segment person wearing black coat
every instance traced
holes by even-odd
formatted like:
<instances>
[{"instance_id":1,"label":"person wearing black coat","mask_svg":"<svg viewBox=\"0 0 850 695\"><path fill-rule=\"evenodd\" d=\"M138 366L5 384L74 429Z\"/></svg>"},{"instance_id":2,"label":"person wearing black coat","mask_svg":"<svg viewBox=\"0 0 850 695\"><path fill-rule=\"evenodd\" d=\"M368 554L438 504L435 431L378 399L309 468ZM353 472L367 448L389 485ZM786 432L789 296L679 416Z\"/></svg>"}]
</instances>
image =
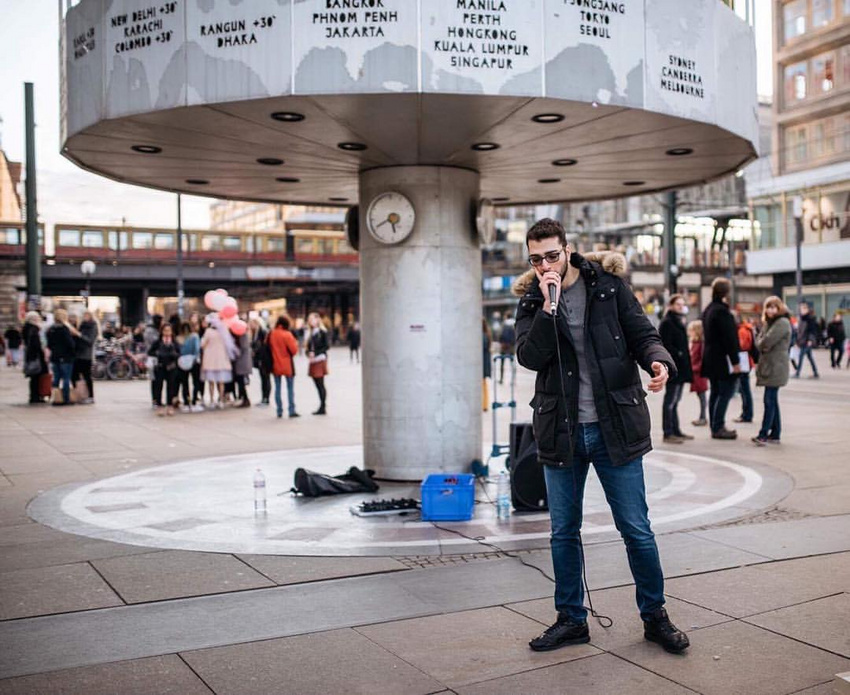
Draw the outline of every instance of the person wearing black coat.
<instances>
[{"instance_id":1,"label":"person wearing black coat","mask_svg":"<svg viewBox=\"0 0 850 695\"><path fill-rule=\"evenodd\" d=\"M39 392L39 380L42 375L48 373L48 367L40 336L41 326L41 315L34 311L26 313L25 321L22 331L22 335L24 350L24 366L38 362L39 369L25 375L29 378L29 404L35 404L44 403L44 399Z\"/></svg>"},{"instance_id":2,"label":"person wearing black coat","mask_svg":"<svg viewBox=\"0 0 850 695\"><path fill-rule=\"evenodd\" d=\"M671 622L664 607L664 577L647 510L642 456L651 450L650 417L638 367L651 375L646 389L660 393L669 376L677 374L675 364L623 276L626 271L625 257L615 252L583 256L570 250L562 223L548 218L536 222L525 236L531 268L514 284L513 293L520 297L516 313L516 356L519 364L536 373L532 420L539 461L543 465L551 524L551 548L555 579L556 622L528 644L533 651L547 651L571 644L587 643L590 638L582 585L583 555L581 551L582 496L592 463L623 539L636 586L636 599L646 638L675 653L688 648L688 637Z\"/></svg>"},{"instance_id":3,"label":"person wearing black coat","mask_svg":"<svg viewBox=\"0 0 850 695\"><path fill-rule=\"evenodd\" d=\"M308 315L308 331L306 341L306 350L309 361L309 375L314 381L320 400L320 407L312 414L317 415L327 415L326 404L327 393L324 379L328 372L327 362L329 345L329 337L318 313L312 312Z\"/></svg>"},{"instance_id":4,"label":"person wearing black coat","mask_svg":"<svg viewBox=\"0 0 850 695\"><path fill-rule=\"evenodd\" d=\"M737 439L737 432L725 428L725 415L740 373L739 356L740 350L736 322L729 308L731 285L729 279L720 277L712 282L712 301L703 312L704 342L705 344L701 374L710 380L709 422L713 439Z\"/></svg>"},{"instance_id":5,"label":"person wearing black coat","mask_svg":"<svg viewBox=\"0 0 850 695\"><path fill-rule=\"evenodd\" d=\"M829 346L831 363L832 368L840 368L843 351L843 347L846 339L846 331L841 313L836 313L832 321L828 324L827 331L827 341Z\"/></svg>"},{"instance_id":6,"label":"person wearing black coat","mask_svg":"<svg viewBox=\"0 0 850 695\"><path fill-rule=\"evenodd\" d=\"M61 382L63 402L54 401L53 405L70 405L70 383L76 351L74 335L80 333L69 324L67 311L63 309L57 309L54 313L54 323L47 331L46 336L47 346L50 352L50 359L53 375L53 389L58 388Z\"/></svg>"},{"instance_id":7,"label":"person wearing black coat","mask_svg":"<svg viewBox=\"0 0 850 695\"><path fill-rule=\"evenodd\" d=\"M99 334L99 328L91 311L86 311L79 326L79 335L75 336L75 358L72 373L72 383L75 384L81 377L85 381L88 393L85 403L93 403L93 391L92 368L95 344Z\"/></svg>"},{"instance_id":8,"label":"person wearing black coat","mask_svg":"<svg viewBox=\"0 0 850 695\"><path fill-rule=\"evenodd\" d=\"M807 356L814 374L811 378L819 378L819 375L812 351L819 344L819 331L817 320L808 303L802 302L799 307L799 318L797 332L797 344L800 349L800 352L794 378L799 378L803 367L803 361Z\"/></svg>"},{"instance_id":9,"label":"person wearing black coat","mask_svg":"<svg viewBox=\"0 0 850 695\"><path fill-rule=\"evenodd\" d=\"M684 297L680 294L675 294L670 297L667 311L659 326L659 333L665 348L669 352L676 364L677 373L670 377L666 385L663 407L663 423L664 441L668 443L680 443L694 438L681 432L677 408L683 393L684 385L694 380L690 358L689 345L684 319L688 310Z\"/></svg>"},{"instance_id":10,"label":"person wearing black coat","mask_svg":"<svg viewBox=\"0 0 850 695\"><path fill-rule=\"evenodd\" d=\"M160 330L160 338L153 343L147 352L149 356L155 357L157 361L154 372L153 397L159 414L173 415L178 395L180 384L178 362L180 355L180 347L174 339L172 325L168 323L162 323ZM162 390L164 384L166 388L166 411L162 412Z\"/></svg>"}]
</instances>

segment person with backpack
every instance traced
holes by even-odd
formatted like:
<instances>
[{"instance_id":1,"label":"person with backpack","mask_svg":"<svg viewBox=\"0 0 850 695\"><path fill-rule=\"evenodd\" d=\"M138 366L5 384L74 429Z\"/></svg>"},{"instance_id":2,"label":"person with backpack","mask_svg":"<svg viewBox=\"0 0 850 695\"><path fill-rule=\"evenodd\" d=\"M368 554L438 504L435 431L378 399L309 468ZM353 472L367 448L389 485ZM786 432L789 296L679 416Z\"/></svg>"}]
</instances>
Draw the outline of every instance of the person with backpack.
<instances>
[{"instance_id":1,"label":"person with backpack","mask_svg":"<svg viewBox=\"0 0 850 695\"><path fill-rule=\"evenodd\" d=\"M757 362L758 352L755 342L755 334L751 323L739 317L737 332L740 350L748 353L750 371L742 371L738 376L738 389L740 393L742 402L742 412L734 421L738 423L753 423L753 400L750 382L750 373Z\"/></svg>"},{"instance_id":2,"label":"person with backpack","mask_svg":"<svg viewBox=\"0 0 850 695\"><path fill-rule=\"evenodd\" d=\"M287 316L281 315L277 319L274 329L269 333L267 340L272 361L272 372L275 388L275 400L277 417L282 419L283 413L282 396L281 392L282 378L286 380L288 403L288 418L300 417L296 410L294 395L294 380L295 372L294 357L298 351L298 342L290 329L291 325L290 320Z\"/></svg>"}]
</instances>

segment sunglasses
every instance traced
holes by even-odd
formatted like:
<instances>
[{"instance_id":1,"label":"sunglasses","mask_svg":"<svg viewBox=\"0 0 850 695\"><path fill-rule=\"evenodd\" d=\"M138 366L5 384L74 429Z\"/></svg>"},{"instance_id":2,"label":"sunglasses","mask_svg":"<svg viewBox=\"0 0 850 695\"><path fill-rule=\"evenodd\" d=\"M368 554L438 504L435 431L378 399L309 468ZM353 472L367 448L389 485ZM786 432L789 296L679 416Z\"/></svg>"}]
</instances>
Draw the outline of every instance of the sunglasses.
<instances>
[{"instance_id":1,"label":"sunglasses","mask_svg":"<svg viewBox=\"0 0 850 695\"><path fill-rule=\"evenodd\" d=\"M551 251L541 255L530 255L527 260L531 266L536 267L541 266L544 260L551 264L558 262L564 249L563 248L556 251Z\"/></svg>"}]
</instances>

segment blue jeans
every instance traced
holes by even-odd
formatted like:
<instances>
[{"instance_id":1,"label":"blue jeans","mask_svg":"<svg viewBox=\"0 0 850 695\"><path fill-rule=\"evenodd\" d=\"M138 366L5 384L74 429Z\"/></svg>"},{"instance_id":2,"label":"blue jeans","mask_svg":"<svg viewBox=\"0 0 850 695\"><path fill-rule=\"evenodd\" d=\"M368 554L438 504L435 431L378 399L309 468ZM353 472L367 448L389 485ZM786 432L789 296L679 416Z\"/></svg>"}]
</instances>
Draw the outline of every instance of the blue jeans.
<instances>
[{"instance_id":1,"label":"blue jeans","mask_svg":"<svg viewBox=\"0 0 850 695\"><path fill-rule=\"evenodd\" d=\"M60 378L62 383L63 403L70 403L70 383L73 366L73 362L52 362L53 380L52 384L53 388L57 388L60 383Z\"/></svg>"},{"instance_id":2,"label":"blue jeans","mask_svg":"<svg viewBox=\"0 0 850 695\"><path fill-rule=\"evenodd\" d=\"M672 384L667 382L663 403L663 414L662 418L663 428L663 433L665 437L680 435L682 434L677 409L682 396L684 385L683 383L676 383Z\"/></svg>"},{"instance_id":3,"label":"blue jeans","mask_svg":"<svg viewBox=\"0 0 850 695\"><path fill-rule=\"evenodd\" d=\"M294 376L285 376L286 382L288 401L288 415L291 416L296 413L294 398ZM283 410L281 388L282 375L273 375L275 387L275 400L278 416L282 416Z\"/></svg>"},{"instance_id":4,"label":"blue jeans","mask_svg":"<svg viewBox=\"0 0 850 695\"><path fill-rule=\"evenodd\" d=\"M796 376L799 377L801 373L803 365L803 361L805 357L808 357L810 363L814 374L816 377L818 374L817 368L813 357L812 346L804 345L800 347L799 360L797 365Z\"/></svg>"},{"instance_id":5,"label":"blue jeans","mask_svg":"<svg viewBox=\"0 0 850 695\"><path fill-rule=\"evenodd\" d=\"M710 378L709 417L711 433L715 433L725 429L725 422L726 412L730 401L733 395L737 381L736 377L732 376L729 378Z\"/></svg>"},{"instance_id":6,"label":"blue jeans","mask_svg":"<svg viewBox=\"0 0 850 695\"><path fill-rule=\"evenodd\" d=\"M761 428L758 435L761 438L779 440L781 436L781 420L778 399L779 387L765 387L764 394L764 414Z\"/></svg>"},{"instance_id":7,"label":"blue jeans","mask_svg":"<svg viewBox=\"0 0 850 695\"><path fill-rule=\"evenodd\" d=\"M664 605L663 575L654 535L649 522L641 457L616 468L610 460L598 423L579 425L578 439L573 460L573 466L564 468L544 467L551 521L551 549L556 581L555 608L578 622L586 621L582 575L583 554L580 544L583 492L591 461L602 485L617 528L625 542L629 564L636 584L636 600L642 618L648 619L653 612Z\"/></svg>"},{"instance_id":8,"label":"blue jeans","mask_svg":"<svg viewBox=\"0 0 850 695\"><path fill-rule=\"evenodd\" d=\"M754 416L753 407L753 400L749 376L749 371L738 375L738 384L742 402L742 408L741 417L744 421L751 422Z\"/></svg>"}]
</instances>

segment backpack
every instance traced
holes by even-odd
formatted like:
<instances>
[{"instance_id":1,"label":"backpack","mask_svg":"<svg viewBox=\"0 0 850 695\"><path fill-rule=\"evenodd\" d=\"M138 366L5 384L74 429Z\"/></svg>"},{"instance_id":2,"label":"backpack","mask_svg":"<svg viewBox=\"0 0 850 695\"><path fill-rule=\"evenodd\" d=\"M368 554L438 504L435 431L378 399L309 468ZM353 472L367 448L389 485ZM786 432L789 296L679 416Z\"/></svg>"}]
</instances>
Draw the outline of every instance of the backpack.
<instances>
[{"instance_id":1,"label":"backpack","mask_svg":"<svg viewBox=\"0 0 850 695\"><path fill-rule=\"evenodd\" d=\"M307 470L303 468L296 469L294 476L294 486L290 491L296 494L300 494L306 497L314 497L361 492L376 492L380 486L371 479L376 473L372 470L361 470L356 467L351 467L345 475L332 476Z\"/></svg>"}]
</instances>

